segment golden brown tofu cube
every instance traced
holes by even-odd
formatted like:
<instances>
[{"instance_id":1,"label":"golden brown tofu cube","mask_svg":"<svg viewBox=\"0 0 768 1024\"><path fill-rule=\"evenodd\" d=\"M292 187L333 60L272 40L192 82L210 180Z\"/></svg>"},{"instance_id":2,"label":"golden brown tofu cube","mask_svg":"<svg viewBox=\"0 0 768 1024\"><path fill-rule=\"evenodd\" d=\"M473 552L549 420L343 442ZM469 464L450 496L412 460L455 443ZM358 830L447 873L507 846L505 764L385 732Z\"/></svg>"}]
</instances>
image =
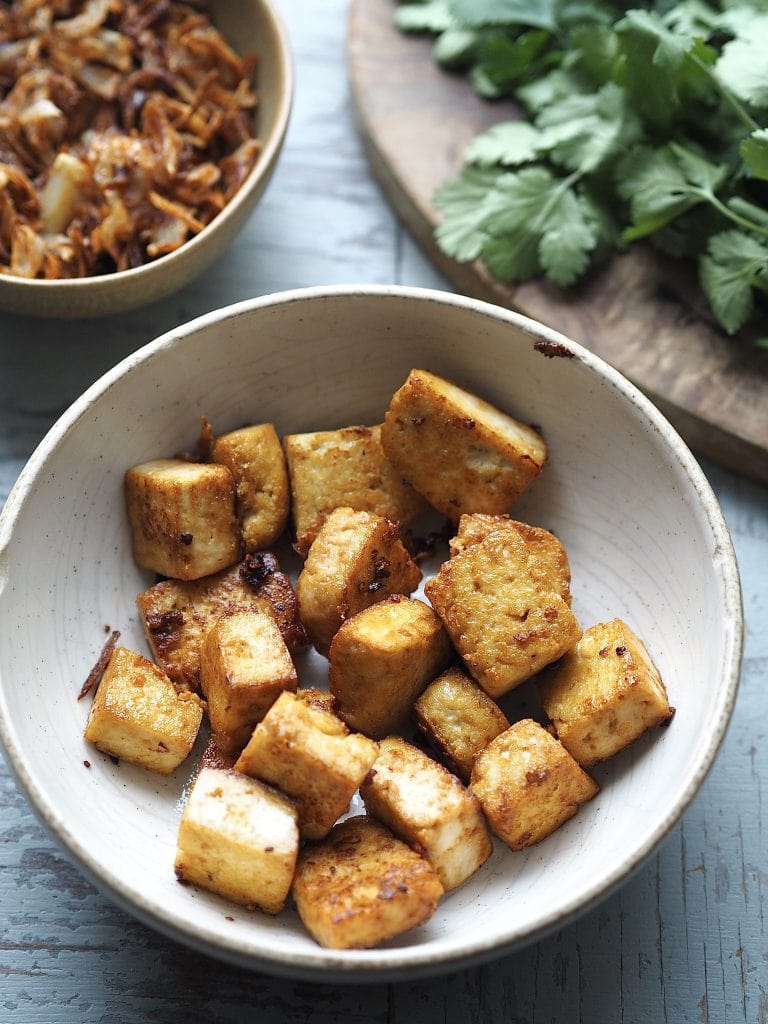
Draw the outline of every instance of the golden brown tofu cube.
<instances>
[{"instance_id":1,"label":"golden brown tofu cube","mask_svg":"<svg viewBox=\"0 0 768 1024\"><path fill-rule=\"evenodd\" d=\"M506 515L492 516L479 513L461 515L457 536L449 541L449 545L452 556L481 541L498 529L516 531L529 546L531 571L541 579L543 585L549 585L570 607L571 601L570 583L571 575L567 554L559 539L546 529L515 520Z\"/></svg>"},{"instance_id":2,"label":"golden brown tofu cube","mask_svg":"<svg viewBox=\"0 0 768 1024\"><path fill-rule=\"evenodd\" d=\"M337 709L336 700L330 692L321 690L318 688L310 687L298 689L295 695L298 699L310 705L332 713L336 715Z\"/></svg>"},{"instance_id":3,"label":"golden brown tofu cube","mask_svg":"<svg viewBox=\"0 0 768 1024\"><path fill-rule=\"evenodd\" d=\"M599 790L597 783L582 769L565 749L549 732L533 720L526 719L516 723L493 740L478 757L473 768L470 789L478 797L491 828L514 851L538 843L575 814L581 804L594 797Z\"/></svg>"},{"instance_id":4,"label":"golden brown tofu cube","mask_svg":"<svg viewBox=\"0 0 768 1024\"><path fill-rule=\"evenodd\" d=\"M506 511L541 470L548 456L544 439L529 426L514 419L476 396L425 370L412 370L403 386L394 395L382 429L382 444L386 455L404 478L436 508L455 522L462 513L481 512L493 514Z\"/></svg>"},{"instance_id":5,"label":"golden brown tofu cube","mask_svg":"<svg viewBox=\"0 0 768 1024\"><path fill-rule=\"evenodd\" d=\"M308 845L299 856L293 890L297 910L307 930L321 946L339 949L369 948L425 922L433 915L443 890L435 870L430 864L381 825L366 817L354 817L336 825L326 839L315 845Z\"/></svg>"},{"instance_id":6,"label":"golden brown tofu cube","mask_svg":"<svg viewBox=\"0 0 768 1024\"><path fill-rule=\"evenodd\" d=\"M233 771L204 768L198 776L191 790L180 822L175 867L178 879L206 889L249 908L258 907L270 914L278 914L283 907L293 879L299 844L296 810L289 800L263 784Z\"/></svg>"},{"instance_id":7,"label":"golden brown tofu cube","mask_svg":"<svg viewBox=\"0 0 768 1024\"><path fill-rule=\"evenodd\" d=\"M438 574L425 585L425 592L440 617L469 672L491 697L498 697L521 683L564 654L580 638L581 630L570 608L558 593L551 590L551 581L541 576L528 545L516 531L498 530L443 563Z\"/></svg>"},{"instance_id":8,"label":"golden brown tofu cube","mask_svg":"<svg viewBox=\"0 0 768 1024\"><path fill-rule=\"evenodd\" d=\"M610 757L641 736L647 729L668 720L672 714L664 685L643 643L625 623L617 618L610 622L598 624L587 630L575 647L537 681L542 703L556 730L560 742L580 764L587 766Z\"/></svg>"},{"instance_id":9,"label":"golden brown tofu cube","mask_svg":"<svg viewBox=\"0 0 768 1024\"><path fill-rule=\"evenodd\" d=\"M160 459L132 467L125 473L125 489L128 517L132 532L134 557L138 565L169 577L184 580L195 580L222 570L239 559L241 544L239 524L235 514L235 485L231 473L223 466L193 463L178 459Z\"/></svg>"},{"instance_id":10,"label":"golden brown tofu cube","mask_svg":"<svg viewBox=\"0 0 768 1024\"><path fill-rule=\"evenodd\" d=\"M452 654L449 639L437 616L425 603L396 595L355 615L343 624L332 641L329 656L329 687L336 700L339 714L349 726L376 738L384 737L400 725L427 684L446 666Z\"/></svg>"},{"instance_id":11,"label":"golden brown tofu cube","mask_svg":"<svg viewBox=\"0 0 768 1024\"><path fill-rule=\"evenodd\" d=\"M125 648L119 647L114 650L94 697L84 737L103 752L164 775L171 774L189 754L197 736L203 716L201 702L192 695L179 695L164 672L143 656Z\"/></svg>"},{"instance_id":12,"label":"golden brown tofu cube","mask_svg":"<svg viewBox=\"0 0 768 1024\"><path fill-rule=\"evenodd\" d=\"M276 557L270 551L247 554L239 570L241 578L261 601L263 607L267 608L275 619L290 652L295 653L306 647L309 641L305 630L300 620L297 597L289 577L281 571Z\"/></svg>"},{"instance_id":13,"label":"golden brown tofu cube","mask_svg":"<svg viewBox=\"0 0 768 1024\"><path fill-rule=\"evenodd\" d=\"M345 619L393 594L411 594L421 579L421 572L409 556L399 539L397 527L383 517L341 506L328 515L310 549L307 559L296 584L300 618L317 650L327 656L331 640Z\"/></svg>"},{"instance_id":14,"label":"golden brown tofu cube","mask_svg":"<svg viewBox=\"0 0 768 1024\"><path fill-rule=\"evenodd\" d=\"M419 728L441 751L450 765L464 782L468 782L477 756L494 738L509 727L509 722L500 708L478 685L457 668L449 668L431 683L413 706Z\"/></svg>"},{"instance_id":15,"label":"golden brown tofu cube","mask_svg":"<svg viewBox=\"0 0 768 1024\"><path fill-rule=\"evenodd\" d=\"M246 552L260 551L272 545L284 531L290 510L290 497L287 472L283 450L273 424L265 423L239 429L217 438L212 451L213 461L226 467L233 476L236 486L236 508Z\"/></svg>"},{"instance_id":16,"label":"golden brown tofu cube","mask_svg":"<svg viewBox=\"0 0 768 1024\"><path fill-rule=\"evenodd\" d=\"M291 435L283 438L290 476L293 514L297 549L305 555L328 514L338 507L347 507L376 514L402 526L427 509L427 503L394 468L384 454L381 444L381 426L355 426L332 431Z\"/></svg>"},{"instance_id":17,"label":"golden brown tofu cube","mask_svg":"<svg viewBox=\"0 0 768 1024\"><path fill-rule=\"evenodd\" d=\"M228 755L240 752L248 741L256 724L261 721L282 691L296 691L297 675L292 659L275 621L268 611L261 608L253 611L237 613L219 620L205 636L201 649L201 689L207 701L211 728L223 753Z\"/></svg>"},{"instance_id":18,"label":"golden brown tofu cube","mask_svg":"<svg viewBox=\"0 0 768 1024\"><path fill-rule=\"evenodd\" d=\"M352 734L338 717L317 703L312 703L290 693L283 693L255 729L235 766L238 771L272 784L292 798L298 809L301 834L306 838L319 839L325 836L337 820L347 809L352 797L377 756L377 744L364 736Z\"/></svg>"},{"instance_id":19,"label":"golden brown tofu cube","mask_svg":"<svg viewBox=\"0 0 768 1024\"><path fill-rule=\"evenodd\" d=\"M204 637L219 619L239 612L266 609L272 614L290 651L294 651L304 644L304 632L298 620L297 602L290 581L278 568L276 559L269 552L246 556L245 563L198 581L164 580L138 595L136 601L154 657L179 689L200 690L200 651ZM248 569L253 562L256 569Z\"/></svg>"},{"instance_id":20,"label":"golden brown tofu cube","mask_svg":"<svg viewBox=\"0 0 768 1024\"><path fill-rule=\"evenodd\" d=\"M464 787L459 779L420 750L397 736L389 736L379 743L379 755L360 789L368 813L391 829L394 834L420 853L433 865L445 891L456 888L480 867L492 853L492 843L478 799Z\"/></svg>"}]
</instances>

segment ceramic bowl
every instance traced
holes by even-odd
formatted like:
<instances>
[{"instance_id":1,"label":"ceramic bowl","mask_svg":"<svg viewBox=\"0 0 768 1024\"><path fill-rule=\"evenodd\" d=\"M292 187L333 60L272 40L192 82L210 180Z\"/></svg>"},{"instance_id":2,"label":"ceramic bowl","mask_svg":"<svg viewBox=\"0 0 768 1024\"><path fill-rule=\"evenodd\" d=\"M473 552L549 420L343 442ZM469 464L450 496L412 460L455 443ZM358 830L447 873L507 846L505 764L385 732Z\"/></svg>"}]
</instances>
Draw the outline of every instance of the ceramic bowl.
<instances>
[{"instance_id":1,"label":"ceramic bowl","mask_svg":"<svg viewBox=\"0 0 768 1024\"><path fill-rule=\"evenodd\" d=\"M238 53L255 52L259 55L257 85L260 99L257 128L262 147L254 167L237 193L217 217L197 235L175 251L134 269L104 275L72 280L32 280L0 275L0 309L25 315L66 318L108 315L123 312L157 300L181 288L219 257L240 231L267 186L275 166L288 125L293 93L293 71L289 43L285 29L269 0L210 0L209 11L212 20Z\"/></svg>"},{"instance_id":2,"label":"ceramic bowl","mask_svg":"<svg viewBox=\"0 0 768 1024\"><path fill-rule=\"evenodd\" d=\"M466 966L530 942L606 896L643 862L677 821L703 781L722 740L736 694L742 639L740 589L732 545L716 500L700 468L668 422L633 386L588 351L524 317L471 299L423 290L391 287L339 287L291 292L240 303L177 328L130 356L89 389L53 427L22 473L0 518L0 720L10 761L34 808L82 869L112 897L150 925L201 950L248 967L326 980L388 978ZM272 420L282 434L380 421L391 395L415 365L446 376L522 419L539 424L550 445L550 462L514 509L517 517L554 529L571 555L575 612L583 626L620 615L645 639L677 709L674 719L594 771L602 792L557 833L524 852L512 853L499 842L487 865L442 901L431 922L371 951L331 951L315 945L290 908L277 918L243 910L174 880L173 862L180 805L193 764L188 762L167 780L103 756L81 738L89 708L75 697L111 626L122 630L125 645L146 651L133 597L155 580L133 564L122 493L123 472L132 464L192 446L202 413L222 432L247 422ZM306 683L320 670L310 657Z\"/></svg>"}]
</instances>

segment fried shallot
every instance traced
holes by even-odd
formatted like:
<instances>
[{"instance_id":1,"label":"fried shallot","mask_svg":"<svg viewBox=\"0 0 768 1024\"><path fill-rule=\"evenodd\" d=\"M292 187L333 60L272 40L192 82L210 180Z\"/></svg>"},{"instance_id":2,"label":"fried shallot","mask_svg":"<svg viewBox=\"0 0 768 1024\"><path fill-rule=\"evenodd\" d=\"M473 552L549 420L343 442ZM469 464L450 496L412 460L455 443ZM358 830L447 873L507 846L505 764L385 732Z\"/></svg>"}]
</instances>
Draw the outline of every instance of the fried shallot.
<instances>
[{"instance_id":1,"label":"fried shallot","mask_svg":"<svg viewBox=\"0 0 768 1024\"><path fill-rule=\"evenodd\" d=\"M74 278L126 270L176 250L206 227L233 197L255 164L260 149L255 130L258 95L253 83L258 57L237 55L203 12L188 4L164 0L16 0L0 5L0 273L36 279Z\"/></svg>"}]
</instances>

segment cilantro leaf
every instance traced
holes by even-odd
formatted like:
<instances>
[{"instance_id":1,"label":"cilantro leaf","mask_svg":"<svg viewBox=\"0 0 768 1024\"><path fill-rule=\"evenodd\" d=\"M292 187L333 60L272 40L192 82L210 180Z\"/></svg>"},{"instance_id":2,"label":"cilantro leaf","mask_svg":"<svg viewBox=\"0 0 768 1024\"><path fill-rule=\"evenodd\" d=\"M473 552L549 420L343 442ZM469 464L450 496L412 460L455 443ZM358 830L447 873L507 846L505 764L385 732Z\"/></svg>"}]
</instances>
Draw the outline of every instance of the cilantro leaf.
<instances>
[{"instance_id":1,"label":"cilantro leaf","mask_svg":"<svg viewBox=\"0 0 768 1024\"><path fill-rule=\"evenodd\" d=\"M537 223L546 219L549 215L549 210L563 183L544 167L535 166L512 173L507 173L500 175L495 184L498 199L504 199L504 207L498 210L491 228L491 234L500 234L512 231L529 230Z\"/></svg>"},{"instance_id":2,"label":"cilantro leaf","mask_svg":"<svg viewBox=\"0 0 768 1024\"><path fill-rule=\"evenodd\" d=\"M756 107L768 107L768 47L764 44L768 34L768 12L755 14L739 29L740 33L735 39L725 44L720 57L715 66L715 72L719 80L739 98Z\"/></svg>"},{"instance_id":3,"label":"cilantro leaf","mask_svg":"<svg viewBox=\"0 0 768 1024\"><path fill-rule=\"evenodd\" d=\"M553 0L448 0L452 14L465 25L472 27L523 25L548 29L554 31L556 24Z\"/></svg>"},{"instance_id":4,"label":"cilantro leaf","mask_svg":"<svg viewBox=\"0 0 768 1024\"><path fill-rule=\"evenodd\" d=\"M611 27L601 24L582 24L573 28L570 35L570 43L572 50L569 63L587 73L593 82L600 84L611 80L618 55L618 37Z\"/></svg>"},{"instance_id":5,"label":"cilantro leaf","mask_svg":"<svg viewBox=\"0 0 768 1024\"><path fill-rule=\"evenodd\" d=\"M623 59L623 81L639 113L652 124L663 126L670 124L679 102L679 74L687 51L693 43L693 38L683 33L672 32L655 12L646 10L631 10L614 26Z\"/></svg>"},{"instance_id":6,"label":"cilantro leaf","mask_svg":"<svg viewBox=\"0 0 768 1024\"><path fill-rule=\"evenodd\" d=\"M768 129L760 129L755 131L741 143L740 152L742 158L752 173L754 177L764 180L768 180Z\"/></svg>"},{"instance_id":7,"label":"cilantro leaf","mask_svg":"<svg viewBox=\"0 0 768 1024\"><path fill-rule=\"evenodd\" d=\"M539 275L542 270L538 255L538 237L528 232L521 232L489 237L483 245L481 256L486 266L493 276L502 281L515 282L523 282Z\"/></svg>"},{"instance_id":8,"label":"cilantro leaf","mask_svg":"<svg viewBox=\"0 0 768 1024\"><path fill-rule=\"evenodd\" d=\"M653 233L694 206L710 199L727 174L727 167L713 165L692 151L672 142L658 150L639 146L617 165L617 190L629 203L634 224L624 232L624 238L629 241L638 239Z\"/></svg>"},{"instance_id":9,"label":"cilantro leaf","mask_svg":"<svg viewBox=\"0 0 768 1024\"><path fill-rule=\"evenodd\" d=\"M733 334L747 322L754 309L753 289L757 287L763 290L768 286L768 247L750 235L736 230L728 230L715 235L710 239L707 254L700 259L700 278L703 289L718 319L728 333Z\"/></svg>"},{"instance_id":10,"label":"cilantro leaf","mask_svg":"<svg viewBox=\"0 0 768 1024\"><path fill-rule=\"evenodd\" d=\"M589 264L590 254L597 242L597 232L589 217L589 211L573 191L566 191L557 205L557 214L549 219L540 240L539 255L543 269L551 280L564 287L571 285L584 274Z\"/></svg>"},{"instance_id":11,"label":"cilantro leaf","mask_svg":"<svg viewBox=\"0 0 768 1024\"><path fill-rule=\"evenodd\" d=\"M455 69L469 64L473 60L478 42L478 33L474 30L459 28L449 28L441 33L434 44L432 54L435 61L444 67Z\"/></svg>"},{"instance_id":12,"label":"cilantro leaf","mask_svg":"<svg viewBox=\"0 0 768 1024\"><path fill-rule=\"evenodd\" d=\"M611 26L616 19L616 10L614 4L601 2L601 0L556 0L555 10L558 26L561 31L568 33L577 28L584 27L591 30L599 25L607 27Z\"/></svg>"},{"instance_id":13,"label":"cilantro leaf","mask_svg":"<svg viewBox=\"0 0 768 1024\"><path fill-rule=\"evenodd\" d=\"M492 98L509 93L514 85L522 78L530 75L537 65L537 59L551 38L546 30L538 29L522 33L515 39L511 39L498 32L489 35L478 43L476 50L477 63L471 72L473 83L480 94Z\"/></svg>"},{"instance_id":14,"label":"cilantro leaf","mask_svg":"<svg viewBox=\"0 0 768 1024\"><path fill-rule=\"evenodd\" d=\"M665 26L675 32L695 37L701 37L708 36L713 29L719 26L719 12L701 0L682 0L673 6L663 15L662 19Z\"/></svg>"},{"instance_id":15,"label":"cilantro leaf","mask_svg":"<svg viewBox=\"0 0 768 1024\"><path fill-rule=\"evenodd\" d=\"M707 104L711 110L716 103L723 84L713 75L711 68L718 53L703 40L680 28L672 28L654 11L632 10L614 27L620 46L620 58L616 63L616 81L626 88L632 105L651 131L673 133L676 120L693 101Z\"/></svg>"},{"instance_id":16,"label":"cilantro leaf","mask_svg":"<svg viewBox=\"0 0 768 1024\"><path fill-rule=\"evenodd\" d=\"M482 246L482 256L492 273L506 280L525 280L544 270L555 282L564 286L571 284L587 269L589 255L597 243L597 232L588 215L588 208L574 190L572 178L559 179L540 166L501 176L496 183L495 211L485 222L491 238Z\"/></svg>"},{"instance_id":17,"label":"cilantro leaf","mask_svg":"<svg viewBox=\"0 0 768 1024\"><path fill-rule=\"evenodd\" d=\"M624 92L615 83L608 83L595 94L574 94L545 109L536 120L536 126L542 130L540 144L542 149L548 151L553 161L572 170L590 173L598 168L607 160L637 142L641 136L641 125L635 114L627 109Z\"/></svg>"},{"instance_id":18,"label":"cilantro leaf","mask_svg":"<svg viewBox=\"0 0 768 1024\"><path fill-rule=\"evenodd\" d=\"M434 197L434 205L445 214L436 229L436 239L441 249L448 255L460 261L472 260L477 257L488 234L483 225L483 211L487 205L501 172L474 168L465 168L459 179L447 183L440 188Z\"/></svg>"},{"instance_id":19,"label":"cilantro leaf","mask_svg":"<svg viewBox=\"0 0 768 1024\"><path fill-rule=\"evenodd\" d=\"M569 96L573 91L581 91L577 78L574 74L560 67L553 70L547 74L521 86L516 89L516 96L526 107L532 113L539 111Z\"/></svg>"},{"instance_id":20,"label":"cilantro leaf","mask_svg":"<svg viewBox=\"0 0 768 1024\"><path fill-rule=\"evenodd\" d=\"M513 166L529 162L535 159L539 153L540 132L532 125L525 121L510 121L499 123L486 132L475 137L465 151L464 157L467 163L482 166L491 166L495 164Z\"/></svg>"},{"instance_id":21,"label":"cilantro leaf","mask_svg":"<svg viewBox=\"0 0 768 1024\"><path fill-rule=\"evenodd\" d=\"M448 0L427 0L427 2L412 2L400 5L397 9L394 16L396 26L400 31L413 33L422 32L440 33L454 26L456 21L450 11Z\"/></svg>"},{"instance_id":22,"label":"cilantro leaf","mask_svg":"<svg viewBox=\"0 0 768 1024\"><path fill-rule=\"evenodd\" d=\"M687 180L705 191L714 193L724 181L729 169L724 165L715 165L696 152L676 142L669 142L668 148Z\"/></svg>"}]
</instances>

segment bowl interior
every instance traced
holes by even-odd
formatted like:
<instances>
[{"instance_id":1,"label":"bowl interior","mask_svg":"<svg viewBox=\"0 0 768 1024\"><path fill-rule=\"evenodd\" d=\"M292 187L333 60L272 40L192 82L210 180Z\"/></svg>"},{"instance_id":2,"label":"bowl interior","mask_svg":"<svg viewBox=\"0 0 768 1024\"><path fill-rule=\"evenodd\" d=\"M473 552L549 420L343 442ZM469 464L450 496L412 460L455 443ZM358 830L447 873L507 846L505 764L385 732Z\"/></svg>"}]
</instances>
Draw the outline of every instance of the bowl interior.
<instances>
[{"instance_id":1,"label":"bowl interior","mask_svg":"<svg viewBox=\"0 0 768 1024\"><path fill-rule=\"evenodd\" d=\"M222 956L280 971L380 973L432 968L531 938L609 890L648 854L692 798L721 740L735 692L741 639L738 585L730 542L716 504L698 468L663 418L620 377L576 345L574 358L546 358L533 344L547 332L520 317L470 300L404 289L333 290L253 301L204 318L137 353L91 389L49 434L23 474L0 521L0 705L10 757L34 803L57 835L94 878L152 923ZM550 464L515 509L517 516L553 529L564 542L571 560L575 611L583 627L619 615L645 639L678 712L672 721L594 772L603 789L573 820L537 847L514 855L499 844L491 860L462 887L445 898L430 923L375 951L322 951L303 931L293 910L273 919L177 884L172 870L177 824L190 762L167 780L105 758L81 738L90 702L74 699L110 627L122 630L122 644L146 651L133 599L154 580L133 564L122 496L122 473L132 464L193 445L200 414L209 417L218 431L272 419L281 433L380 422L390 396L413 366L428 368L473 390L520 418L540 425L550 445ZM309 659L310 677L322 672L319 659Z\"/></svg>"},{"instance_id":2,"label":"bowl interior","mask_svg":"<svg viewBox=\"0 0 768 1024\"><path fill-rule=\"evenodd\" d=\"M238 192L211 223L177 250L130 270L84 278L40 281L0 275L0 309L28 315L55 317L101 316L129 310L156 300L183 286L219 256L240 230L269 181L287 129L292 100L293 80L290 50L286 32L269 0L210 0L208 13L212 21L238 53L256 52L259 59L256 73L259 98L257 132L261 148L254 166Z\"/></svg>"}]
</instances>

